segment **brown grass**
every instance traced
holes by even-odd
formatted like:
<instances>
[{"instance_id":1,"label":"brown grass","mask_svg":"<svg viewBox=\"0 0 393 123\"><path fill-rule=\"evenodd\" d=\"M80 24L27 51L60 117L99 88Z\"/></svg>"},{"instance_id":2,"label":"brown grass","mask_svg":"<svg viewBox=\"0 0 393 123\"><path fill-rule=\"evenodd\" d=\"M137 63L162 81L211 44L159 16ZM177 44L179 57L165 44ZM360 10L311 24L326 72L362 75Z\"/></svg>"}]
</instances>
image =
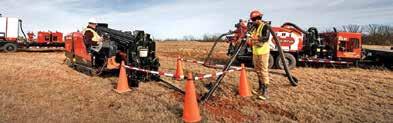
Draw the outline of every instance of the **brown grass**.
<instances>
[{"instance_id":1,"label":"brown grass","mask_svg":"<svg viewBox=\"0 0 393 123\"><path fill-rule=\"evenodd\" d=\"M48 53L20 52L16 53L0 53L0 122L181 122L182 110L182 98L180 94L157 82L142 83L140 88L136 91L124 94L117 94L112 91L118 77L89 77L70 68L63 64L64 54L60 52ZM346 122L393 122L393 71L353 68L342 69L326 68L307 68L301 67L293 70L293 74L299 78L300 82L298 87L291 87L286 78L281 75L284 71L278 70L271 70L270 100L266 101L258 101L255 97L243 98L237 96L236 91L239 72L230 73L224 80L223 85L205 106L200 107L205 121L212 122ZM210 47L212 43L188 42L159 42L158 47L158 52L163 70L174 71L176 56L180 55L190 59L202 60ZM186 70L198 73L214 72L214 69L203 68L196 64L186 63ZM220 43L218 53L213 56L223 62L226 58L225 43ZM206 92L203 84L210 83L210 79L202 81L196 81L198 95ZM257 86L255 73L249 72L249 80L255 89ZM184 82L173 81L179 86L183 87Z\"/></svg>"}]
</instances>

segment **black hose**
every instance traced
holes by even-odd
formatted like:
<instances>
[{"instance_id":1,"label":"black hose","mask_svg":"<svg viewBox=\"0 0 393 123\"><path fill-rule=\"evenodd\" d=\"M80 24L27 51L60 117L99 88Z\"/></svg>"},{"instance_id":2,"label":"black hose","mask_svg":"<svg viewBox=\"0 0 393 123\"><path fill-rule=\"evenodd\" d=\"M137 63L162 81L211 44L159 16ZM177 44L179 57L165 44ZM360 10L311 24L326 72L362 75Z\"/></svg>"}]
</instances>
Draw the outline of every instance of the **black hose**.
<instances>
[{"instance_id":1,"label":"black hose","mask_svg":"<svg viewBox=\"0 0 393 123\"><path fill-rule=\"evenodd\" d=\"M337 33L337 29L334 27L333 26L333 30L336 34Z\"/></svg>"},{"instance_id":2,"label":"black hose","mask_svg":"<svg viewBox=\"0 0 393 123\"><path fill-rule=\"evenodd\" d=\"M216 90L222 81L226 74L225 72L226 72L230 69L232 64L235 60L241 49L246 43L246 40L244 39L242 39L240 45L236 48L236 52L235 53L230 59L227 63L225 67L222 72L224 72L224 74L220 75L216 80L216 82L209 90L201 99L200 101L202 105L203 104L204 104Z\"/></svg>"},{"instance_id":3,"label":"black hose","mask_svg":"<svg viewBox=\"0 0 393 123\"><path fill-rule=\"evenodd\" d=\"M25 39L26 40L23 40L24 43L28 48L29 44L27 41L27 37L23 30L22 25L22 20L19 20L19 23L21 31Z\"/></svg>"},{"instance_id":4,"label":"black hose","mask_svg":"<svg viewBox=\"0 0 393 123\"><path fill-rule=\"evenodd\" d=\"M302 33L307 34L309 33L306 31L305 31L296 25L292 23L288 22L285 23L280 27L291 26L301 31Z\"/></svg>"},{"instance_id":5,"label":"black hose","mask_svg":"<svg viewBox=\"0 0 393 123\"><path fill-rule=\"evenodd\" d=\"M314 44L318 46L320 45L320 42L318 40L319 36L318 33L319 35L317 28L313 27L310 27L308 30L307 37L308 39L307 40L312 44Z\"/></svg>"},{"instance_id":6,"label":"black hose","mask_svg":"<svg viewBox=\"0 0 393 123\"><path fill-rule=\"evenodd\" d=\"M185 91L184 91L170 82L166 80L160 78L160 81L166 84L171 87L175 90L182 94L185 94Z\"/></svg>"},{"instance_id":7,"label":"black hose","mask_svg":"<svg viewBox=\"0 0 393 123\"><path fill-rule=\"evenodd\" d=\"M272 29L270 25L268 24L266 24L266 25L270 32L273 37L273 41L274 39L276 46L277 44L278 50L280 55L279 55L283 63L284 69L286 73L286 75L292 86L297 86L298 82L298 79L296 77L292 76L290 71L289 68L286 63L287 61L285 60L284 53L282 49L281 45L275 33Z\"/></svg>"},{"instance_id":8,"label":"black hose","mask_svg":"<svg viewBox=\"0 0 393 123\"><path fill-rule=\"evenodd\" d=\"M308 32L312 32L318 34L318 32L317 28L314 27L310 27L308 30Z\"/></svg>"},{"instance_id":9,"label":"black hose","mask_svg":"<svg viewBox=\"0 0 393 123\"><path fill-rule=\"evenodd\" d=\"M207 93L203 95L200 101L201 104L203 105L210 97L216 90L222 81L226 74L224 73L227 71L231 68L232 63L233 63L237 56L240 52L241 48L246 44L246 39L242 39L240 45L234 49L236 49L236 50L235 54L231 56L230 60L227 63L223 70L224 74L220 75L216 80L216 83L211 87ZM283 51L277 37L269 24L268 23L266 24L275 42L278 47L279 53L282 61L284 65L284 69L286 73L286 75L292 86L297 86L298 80L296 77L292 76L286 63L286 60L285 60ZM215 47L217 40L221 39L222 36L230 34L231 32L223 34L216 40L216 41L211 50L209 53L208 57L206 58L204 63L208 62L207 61L210 57L211 53ZM293 24L296 29L297 26ZM292 24L290 23L289 23L287 24Z\"/></svg>"},{"instance_id":10,"label":"black hose","mask_svg":"<svg viewBox=\"0 0 393 123\"><path fill-rule=\"evenodd\" d=\"M215 40L213 45L208 54L208 55L204 60L204 65L208 65L208 61L209 61L213 51L214 51L215 48L219 40L224 36L225 36L229 35L233 33L231 30L230 32L226 33L225 33L221 35Z\"/></svg>"}]
</instances>

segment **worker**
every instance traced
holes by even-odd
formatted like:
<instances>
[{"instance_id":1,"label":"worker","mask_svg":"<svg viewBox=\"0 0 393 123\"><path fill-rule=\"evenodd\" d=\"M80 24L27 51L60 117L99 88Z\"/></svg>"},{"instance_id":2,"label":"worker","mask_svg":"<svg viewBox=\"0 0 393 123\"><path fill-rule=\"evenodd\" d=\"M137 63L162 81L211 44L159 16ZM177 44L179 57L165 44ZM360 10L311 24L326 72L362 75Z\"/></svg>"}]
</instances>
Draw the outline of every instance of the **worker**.
<instances>
[{"instance_id":1,"label":"worker","mask_svg":"<svg viewBox=\"0 0 393 123\"><path fill-rule=\"evenodd\" d=\"M253 62L255 71L258 77L258 80L259 88L257 92L253 91L254 93L258 93L262 95L257 97L264 100L268 98L267 94L267 90L269 83L269 77L268 64L270 51L270 47L268 42L270 34L270 32L266 24L262 19L263 13L257 10L255 10L250 13L250 18L251 22L249 26L252 29L249 29L250 38L249 39L252 44Z\"/></svg>"},{"instance_id":2,"label":"worker","mask_svg":"<svg viewBox=\"0 0 393 123\"><path fill-rule=\"evenodd\" d=\"M101 49L102 43L102 39L98 33L96 31L97 24L97 20L94 18L90 18L88 22L88 25L82 32L84 36L84 40L87 48L97 52ZM90 53L90 50L89 51Z\"/></svg>"}]
</instances>

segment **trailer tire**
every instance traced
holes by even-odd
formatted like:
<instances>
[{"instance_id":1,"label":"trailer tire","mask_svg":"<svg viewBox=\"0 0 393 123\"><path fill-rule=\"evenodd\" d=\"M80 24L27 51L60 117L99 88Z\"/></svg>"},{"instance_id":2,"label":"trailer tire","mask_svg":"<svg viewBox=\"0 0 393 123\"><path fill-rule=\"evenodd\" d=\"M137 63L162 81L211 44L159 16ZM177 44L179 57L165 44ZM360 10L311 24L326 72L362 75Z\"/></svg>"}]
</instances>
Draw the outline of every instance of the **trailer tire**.
<instances>
[{"instance_id":1,"label":"trailer tire","mask_svg":"<svg viewBox=\"0 0 393 123\"><path fill-rule=\"evenodd\" d=\"M269 58L268 68L271 69L273 67L274 63L274 58L270 53Z\"/></svg>"},{"instance_id":2,"label":"trailer tire","mask_svg":"<svg viewBox=\"0 0 393 123\"><path fill-rule=\"evenodd\" d=\"M284 58L286 59L288 66L289 69L291 69L295 68L297 63L296 60L296 59L292 54L288 53L284 53ZM284 67L281 59L280 56L277 56L276 59L276 64L279 69L284 69Z\"/></svg>"},{"instance_id":3,"label":"trailer tire","mask_svg":"<svg viewBox=\"0 0 393 123\"><path fill-rule=\"evenodd\" d=\"M3 50L6 52L16 52L17 50L17 45L13 43L8 43L3 46Z\"/></svg>"}]
</instances>

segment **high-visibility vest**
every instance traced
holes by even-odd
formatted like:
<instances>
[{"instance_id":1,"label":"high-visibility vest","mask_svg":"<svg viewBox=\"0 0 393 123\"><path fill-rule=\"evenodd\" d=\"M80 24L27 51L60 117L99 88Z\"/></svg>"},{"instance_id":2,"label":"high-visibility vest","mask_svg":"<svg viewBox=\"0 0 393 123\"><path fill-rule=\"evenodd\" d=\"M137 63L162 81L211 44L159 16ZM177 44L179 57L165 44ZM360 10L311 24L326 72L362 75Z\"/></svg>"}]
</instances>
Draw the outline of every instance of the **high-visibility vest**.
<instances>
[{"instance_id":1,"label":"high-visibility vest","mask_svg":"<svg viewBox=\"0 0 393 123\"><path fill-rule=\"evenodd\" d=\"M265 25L265 23L264 22L260 22L259 26L255 29L255 27L251 32L251 42L253 43L252 47L252 51L254 55L261 55L265 54L270 53L270 47L268 41L260 42L260 38L259 40L262 31Z\"/></svg>"},{"instance_id":2,"label":"high-visibility vest","mask_svg":"<svg viewBox=\"0 0 393 123\"><path fill-rule=\"evenodd\" d=\"M85 34L86 33L84 32L89 31L93 33L92 41L97 42L101 41L101 38L96 31L90 28L85 28L83 31L84 36Z\"/></svg>"}]
</instances>

